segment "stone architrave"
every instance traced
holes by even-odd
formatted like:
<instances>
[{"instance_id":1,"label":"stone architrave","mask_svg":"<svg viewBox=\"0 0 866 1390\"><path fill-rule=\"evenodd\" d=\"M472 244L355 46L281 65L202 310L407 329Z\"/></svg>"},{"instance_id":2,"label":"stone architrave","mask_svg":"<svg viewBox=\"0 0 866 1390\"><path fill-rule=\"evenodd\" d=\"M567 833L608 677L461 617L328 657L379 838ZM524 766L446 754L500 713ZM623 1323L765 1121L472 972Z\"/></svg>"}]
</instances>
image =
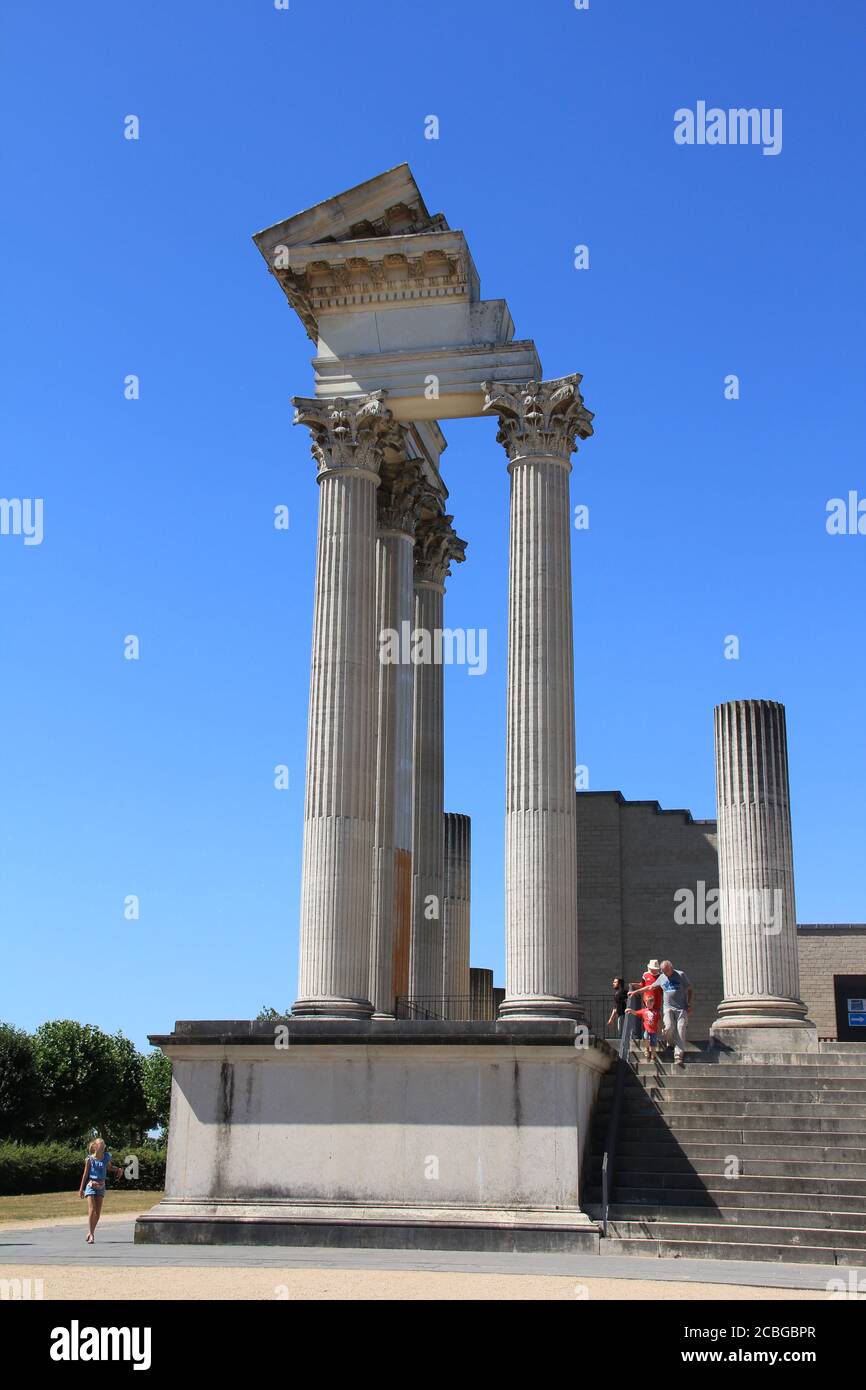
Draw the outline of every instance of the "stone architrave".
<instances>
[{"instance_id":1,"label":"stone architrave","mask_svg":"<svg viewBox=\"0 0 866 1390\"><path fill-rule=\"evenodd\" d=\"M471 862L471 824L469 816L456 813L444 813L443 986L444 1018L463 1019L468 1017L469 999Z\"/></svg>"},{"instance_id":2,"label":"stone architrave","mask_svg":"<svg viewBox=\"0 0 866 1390\"><path fill-rule=\"evenodd\" d=\"M454 532L452 516L440 514L420 521L416 530L414 587L415 603L413 658L415 665L413 731L413 863L412 928L409 969L409 996L435 1012L442 997L444 873L444 720L442 643L444 587L452 562L463 562L467 545Z\"/></svg>"},{"instance_id":3,"label":"stone architrave","mask_svg":"<svg viewBox=\"0 0 866 1390\"><path fill-rule=\"evenodd\" d=\"M412 746L414 667L405 659L403 632L412 625L414 613L414 549L419 497L424 489L418 462L406 462L380 484L376 549L378 684L377 696L376 781L370 971L370 996L378 1016L393 1016L396 996L407 994L412 890Z\"/></svg>"},{"instance_id":4,"label":"stone architrave","mask_svg":"<svg viewBox=\"0 0 866 1390\"><path fill-rule=\"evenodd\" d=\"M500 1016L520 1018L579 1017L577 957L577 848L574 780L575 754L571 565L570 460L577 441L592 434L591 415L585 408L579 388L579 374L560 379L506 386L486 384L485 412L499 417L498 440L506 450L511 481L509 571L509 636L506 723L506 993Z\"/></svg>"},{"instance_id":5,"label":"stone architrave","mask_svg":"<svg viewBox=\"0 0 866 1390\"><path fill-rule=\"evenodd\" d=\"M724 995L710 1036L717 1042L741 1050L801 1051L817 1047L817 1033L800 995L785 709L780 703L764 700L734 700L717 706L714 713L716 763L719 872Z\"/></svg>"},{"instance_id":6,"label":"stone architrave","mask_svg":"<svg viewBox=\"0 0 866 1390\"><path fill-rule=\"evenodd\" d=\"M395 428L380 392L363 400L326 402L295 398L295 422L310 427L320 489L307 757L299 964L299 996L292 1013L334 1018L369 1018L373 1010L368 995L374 823L375 759L375 709L378 669L376 650L376 498L385 439Z\"/></svg>"}]
</instances>

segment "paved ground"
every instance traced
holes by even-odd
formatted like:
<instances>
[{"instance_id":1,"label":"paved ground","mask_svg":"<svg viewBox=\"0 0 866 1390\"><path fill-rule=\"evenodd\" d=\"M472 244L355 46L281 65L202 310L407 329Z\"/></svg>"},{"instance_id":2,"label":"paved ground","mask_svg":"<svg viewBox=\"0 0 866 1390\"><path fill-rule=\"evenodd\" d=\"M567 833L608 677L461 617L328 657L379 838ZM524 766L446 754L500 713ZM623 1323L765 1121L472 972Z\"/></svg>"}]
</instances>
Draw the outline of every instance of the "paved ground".
<instances>
[{"instance_id":1,"label":"paved ground","mask_svg":"<svg viewBox=\"0 0 866 1390\"><path fill-rule=\"evenodd\" d=\"M580 1255L522 1255L206 1246L135 1246L132 1221L126 1216L108 1216L100 1223L94 1247L85 1246L85 1223L4 1225L0 1231L0 1279L21 1278L41 1279L46 1300L89 1296L97 1271L100 1297L184 1299L564 1299L769 1300L781 1298L828 1299L828 1280L848 1277L848 1270L824 1266L759 1264L753 1262L623 1258Z\"/></svg>"}]
</instances>

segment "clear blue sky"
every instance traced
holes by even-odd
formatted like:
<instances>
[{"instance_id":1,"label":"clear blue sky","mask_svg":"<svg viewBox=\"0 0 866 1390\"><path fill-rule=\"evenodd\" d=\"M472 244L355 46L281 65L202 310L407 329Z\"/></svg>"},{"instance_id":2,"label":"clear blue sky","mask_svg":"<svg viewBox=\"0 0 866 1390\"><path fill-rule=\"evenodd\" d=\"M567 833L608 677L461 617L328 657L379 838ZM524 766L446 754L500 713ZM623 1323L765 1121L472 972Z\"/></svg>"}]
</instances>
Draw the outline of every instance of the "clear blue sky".
<instances>
[{"instance_id":1,"label":"clear blue sky","mask_svg":"<svg viewBox=\"0 0 866 1390\"><path fill-rule=\"evenodd\" d=\"M863 5L796 0L631 3L438 0L436 4L296 0L282 13L268 1L76 5L12 2L4 8L2 52L4 355L0 497L44 498L44 543L0 535L0 908L4 943L0 1017L28 1027L58 1015L126 1031L139 1045L179 1017L241 1017L294 999L316 496L307 432L292 429L289 396L311 390L311 346L252 245L251 233L407 159L429 204L466 232L487 297L507 297L520 336L535 337L547 377L580 370L598 431L576 458L572 500L590 505L590 530L574 535L578 760L590 768L590 785L713 816L712 705L729 697L774 697L788 706L799 920L864 920L864 536L828 537L825 503L856 488L865 497ZM469 557L449 583L448 624L489 629L488 675L447 670L447 805L473 820L473 963L502 968L502 836L508 477L492 421L448 423L443 470ZM783 152L674 144L674 110L698 102L783 109ZM289 533L272 529L275 504L290 506ZM126 374L140 375L141 400L123 400ZM273 789L274 764L289 765L290 790ZM126 895L140 895L140 922L124 921ZM123 659L125 635L140 636L141 660ZM590 270L573 269L575 244L590 246ZM140 141L122 138L126 115L140 116ZM725 635L740 637L740 661L724 660ZM740 376L740 400L724 400L724 377ZM440 117L439 141L423 138L427 115Z\"/></svg>"}]
</instances>

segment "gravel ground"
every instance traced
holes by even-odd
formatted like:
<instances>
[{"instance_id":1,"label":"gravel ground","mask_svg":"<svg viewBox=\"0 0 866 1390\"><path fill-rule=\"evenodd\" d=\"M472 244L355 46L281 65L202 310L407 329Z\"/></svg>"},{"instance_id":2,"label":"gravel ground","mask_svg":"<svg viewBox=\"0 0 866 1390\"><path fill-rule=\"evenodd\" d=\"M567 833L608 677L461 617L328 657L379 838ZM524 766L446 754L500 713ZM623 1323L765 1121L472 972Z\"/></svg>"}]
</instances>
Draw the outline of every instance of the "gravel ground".
<instances>
[{"instance_id":1,"label":"gravel ground","mask_svg":"<svg viewBox=\"0 0 866 1390\"><path fill-rule=\"evenodd\" d=\"M142 1268L100 1265L98 1273L99 1298L120 1301L149 1300L438 1301L497 1301L666 1300L685 1301L727 1299L766 1301L780 1299L827 1300L825 1291L652 1281L639 1279L605 1279L564 1277L553 1275L490 1274L374 1269L203 1267ZM79 1299L94 1295L94 1269L93 1265L57 1265L0 1266L0 1279L21 1278L41 1281L44 1300Z\"/></svg>"}]
</instances>

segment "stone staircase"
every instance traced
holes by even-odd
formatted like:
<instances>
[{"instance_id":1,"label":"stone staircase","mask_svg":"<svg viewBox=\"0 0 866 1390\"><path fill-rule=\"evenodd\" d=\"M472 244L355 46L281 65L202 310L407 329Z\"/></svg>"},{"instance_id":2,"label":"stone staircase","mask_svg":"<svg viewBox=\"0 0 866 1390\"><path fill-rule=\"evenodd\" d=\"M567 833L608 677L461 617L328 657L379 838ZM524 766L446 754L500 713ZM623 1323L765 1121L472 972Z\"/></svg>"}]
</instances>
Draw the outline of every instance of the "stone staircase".
<instances>
[{"instance_id":1,"label":"stone staircase","mask_svg":"<svg viewBox=\"0 0 866 1390\"><path fill-rule=\"evenodd\" d=\"M820 1052L745 1064L733 1060L711 1061L705 1052L689 1052L684 1068L673 1068L671 1061L640 1062L637 1071L626 1073L607 1235L600 1243L601 1254L754 1260L866 1267L866 1045L823 1043ZM615 1068L604 1078L595 1110L586 1170L585 1210L595 1219L602 1218L601 1167L614 1089Z\"/></svg>"}]
</instances>

